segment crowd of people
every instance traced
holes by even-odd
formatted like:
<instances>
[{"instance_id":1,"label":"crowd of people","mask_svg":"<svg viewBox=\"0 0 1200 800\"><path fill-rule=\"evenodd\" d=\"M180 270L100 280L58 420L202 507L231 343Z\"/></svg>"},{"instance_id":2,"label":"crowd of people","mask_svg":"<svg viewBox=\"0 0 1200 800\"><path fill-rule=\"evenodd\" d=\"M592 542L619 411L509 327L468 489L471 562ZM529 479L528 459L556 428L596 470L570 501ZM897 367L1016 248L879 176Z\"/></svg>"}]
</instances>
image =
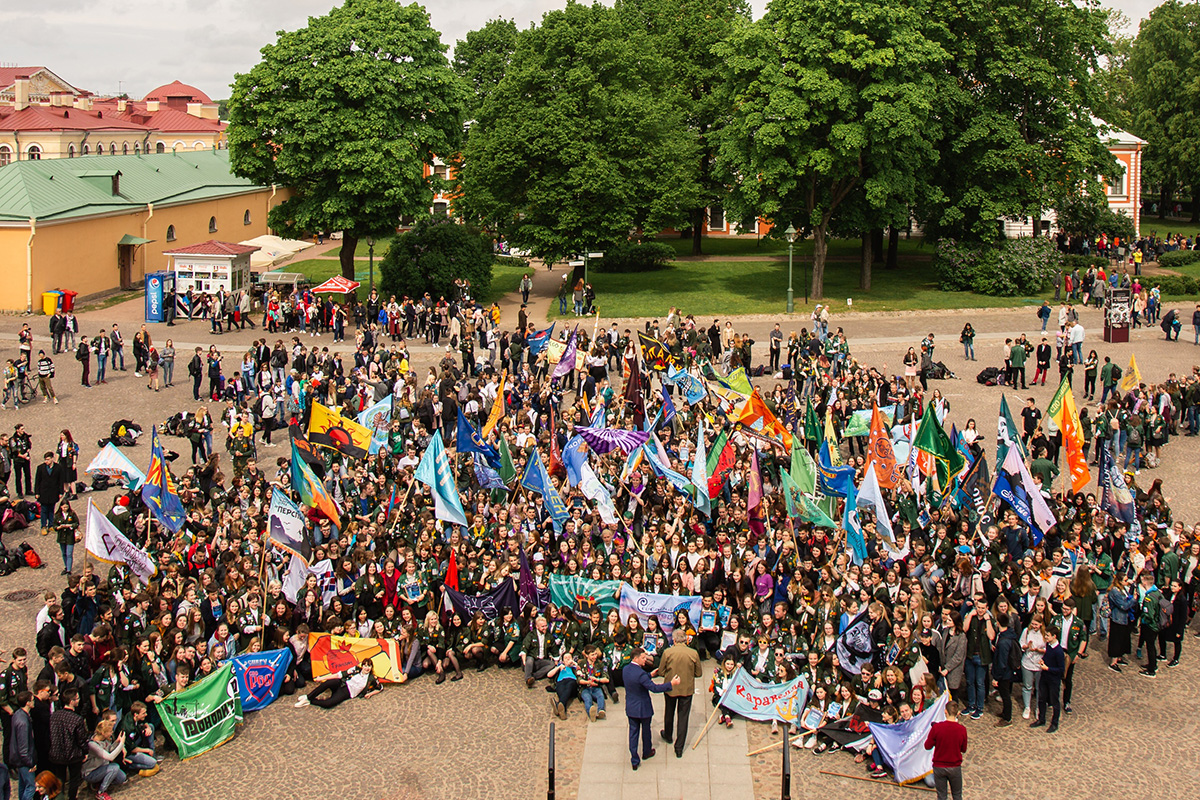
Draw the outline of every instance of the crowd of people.
<instances>
[{"instance_id":1,"label":"crowd of people","mask_svg":"<svg viewBox=\"0 0 1200 800\"><path fill-rule=\"evenodd\" d=\"M948 487L935 493L917 468L885 492L886 525L867 507L858 512L865 553L849 545L842 500L816 497L829 511L817 519L792 515L782 485L799 448L847 464L859 485L873 468L864 435L844 435L856 413L889 407L889 429L909 439L928 413L950 427L951 405L929 382L923 365L935 362L933 333L902 375L860 363L825 308L800 332L771 331L766 365L752 356L753 339L716 319L708 326L677 310L641 331L583 324L557 338L581 354L577 368L556 369L542 333L526 318L506 330L496 308L478 305L465 286L449 301L367 299L350 355L302 341L260 338L228 367L218 349L196 350L187 366L198 405L160 423L166 432L190 440L193 457L172 467L187 519L177 536L153 518L136 491L118 491L106 511L109 521L158 563L158 575L145 585L124 565L75 567L71 550L83 534L63 459L74 469L79 448L45 452L47 484L37 493L43 524L62 546L65 589L49 594L35 624L36 654L13 648L0 678L6 756L25 800L49 770L73 799L84 781L102 797L131 774L151 775L172 743L157 723L156 702L202 678L236 653L290 646L295 656L287 687L295 692L312 679L307 633L397 639L405 683L427 672L435 684L463 679L464 669L513 668L530 689L543 680L554 713L565 718L576 699L595 723L621 698L623 668L635 661L653 673L672 642L710 662L713 706L739 667L766 683L805 676L823 725L795 731L817 754L843 748L869 721L907 720L948 691L967 719L980 720L991 703L999 726L1013 723L1015 696L1021 717L1053 734L1071 713L1076 664L1099 651L1115 672L1142 658L1140 676L1157 677L1160 654L1176 666L1200 582L1200 531L1174 519L1160 479L1144 489L1138 478L1173 436L1200 434L1200 373L1122 388L1105 358L1100 402L1081 413L1090 454L1123 464L1136 518L1124 519L1097 493L1061 490L1062 435L1030 398L1019 413L1027 465L1056 520L1042 530L995 497L986 516ZM290 555L267 542L272 491L298 498L287 454L265 455L274 431L301 445L315 402L351 417L389 397L391 410L381 448L363 459L316 447L310 464L339 511L338 518L308 510L313 562L332 565L288 590ZM667 620L529 598L488 613L460 614L441 592L450 579L467 596L521 583L525 571L540 591L556 576L623 582L637 591L701 599L701 622L680 611ZM640 464L623 448L587 456L603 492L569 476L560 454L582 428L653 432ZM511 454L512 475L521 476L531 458L544 461L565 511L511 477L495 485L459 439L461 414L488 446ZM466 526L440 519L434 497L414 473L435 436L450 450ZM798 442L791 450L776 436L737 421L742 394L732 376L762 376L757 396ZM376 692L366 665L321 685L297 704L333 704ZM870 659L855 673L840 662L836 642L864 611L870 619ZM266 331L337 331L340 306L314 319L284 313L273 330L268 306ZM10 463L24 463L8 502L30 493L31 444L18 430L5 444ZM414 336L436 344L448 342L439 363L420 375L407 349ZM987 441L973 420L965 420L957 441L971 460L989 459ZM162 353L141 330L135 370L162 369ZM706 467L708 510L693 483L701 442L718 469ZM856 759L877 778L888 774L877 750L864 740ZM1084 358L1085 400L1093 399L1097 357ZM700 398L687 397L678 375L708 384ZM114 325L99 359L118 363ZM1077 343L1058 337L1059 358L1078 359ZM805 404L823 424L815 434L805 420ZM1043 370L1043 349L1021 341ZM679 753L688 734L684 726L673 735Z\"/></svg>"}]
</instances>

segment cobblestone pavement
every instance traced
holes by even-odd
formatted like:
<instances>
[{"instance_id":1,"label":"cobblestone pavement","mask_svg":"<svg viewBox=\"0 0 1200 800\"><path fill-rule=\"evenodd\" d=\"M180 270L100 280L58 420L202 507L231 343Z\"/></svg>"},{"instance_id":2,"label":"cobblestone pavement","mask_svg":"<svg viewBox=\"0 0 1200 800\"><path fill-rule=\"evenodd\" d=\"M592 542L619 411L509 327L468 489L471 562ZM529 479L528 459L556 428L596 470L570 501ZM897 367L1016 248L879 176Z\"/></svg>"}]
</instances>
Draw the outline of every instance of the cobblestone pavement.
<instances>
[{"instance_id":1,"label":"cobblestone pavement","mask_svg":"<svg viewBox=\"0 0 1200 800\"><path fill-rule=\"evenodd\" d=\"M169 763L163 774L121 790L126 797L225 797L230 793L283 798L528 798L543 791L549 706L543 691L526 692L515 675L494 670L437 688L424 680L330 712L281 705L250 715L235 741L187 764ZM1159 796L1197 794L1200 781L1191 753L1200 741L1190 688L1200 676L1194 657L1186 651L1183 665L1149 682L1130 671L1115 676L1094 658L1082 665L1075 712L1054 738L1019 727L994 732L985 722L969 723L976 744L968 761L967 784L973 795L983 789L1003 797L1094 794L1107 797L1131 788ZM130 344L141 320L142 299L79 314L85 334L119 321L126 338L127 372L109 372L109 384L85 390L79 384L79 366L69 354L56 356L59 404L0 411L0 430L22 421L31 432L35 457L53 445L61 428L70 428L81 445L81 468L92 458L113 420L125 416L148 428L178 410L193 409L184 353L213 342L226 353L229 366L261 331L252 329L212 337L205 322L150 326L156 344L171 336L180 352L175 386L154 394L134 375ZM857 359L895 372L905 349L933 330L939 343L935 357L961 373L961 379L930 383L949 397L955 422L974 416L985 435L993 438L1000 390L977 385L973 375L985 366L998 364L1004 335L1038 332L1033 307L999 311L916 312L903 314L847 314L836 308L831 325L845 327ZM4 535L6 546L32 540L48 565L37 573L24 569L0 579L0 650L33 646L32 622L41 588L62 589L57 548L35 530ZM1146 380L1161 380L1169 370L1186 374L1200 358L1189 331L1179 343L1166 343L1157 328L1134 331L1131 344L1107 345L1099 340L1100 314L1085 310L1086 346L1124 366L1134 349ZM1176 516L1189 523L1200 517L1200 485L1195 439L1173 439L1164 451L1163 465L1138 476L1142 484L1161 476ZM892 797L897 789L817 775L819 768L859 774L847 757L832 755L814 763L803 753L796 761L796 797L824 792ZM575 797L586 729L578 714L558 726L559 797ZM754 361L765 358L767 332L777 319L785 332L808 325L807 312L789 318L764 315L737 319L734 327L755 336ZM777 785L778 753L755 761L757 795L767 798ZM977 362L964 362L956 338L966 320L977 328ZM0 317L0 336L9 357L15 357L20 317ZM558 281L540 269L530 315L538 319L550 298L541 293ZM442 352L418 342L411 346L415 368L428 369ZM1010 394L1010 403L1032 395L1043 409L1055 387L1048 385ZM49 348L45 317L32 317L36 348ZM149 460L145 442L126 452L139 465ZM303 342L349 351L353 346L305 336ZM187 459L186 441L167 437L164 443ZM16 590L35 590L33 598L15 602L2 598ZM286 455L286 447L259 449L260 460ZM760 726L751 726L750 745L766 743ZM1175 306L1189 320L1189 306Z\"/></svg>"}]
</instances>

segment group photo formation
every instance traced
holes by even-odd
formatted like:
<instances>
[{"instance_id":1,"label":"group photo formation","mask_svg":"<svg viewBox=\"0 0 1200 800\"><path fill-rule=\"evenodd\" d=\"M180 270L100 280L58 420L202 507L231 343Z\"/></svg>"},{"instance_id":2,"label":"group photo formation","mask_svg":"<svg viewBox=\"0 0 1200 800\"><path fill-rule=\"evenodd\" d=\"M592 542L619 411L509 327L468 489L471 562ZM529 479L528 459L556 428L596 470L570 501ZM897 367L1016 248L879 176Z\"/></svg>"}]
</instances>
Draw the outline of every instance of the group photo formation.
<instances>
[{"instance_id":1,"label":"group photo formation","mask_svg":"<svg viewBox=\"0 0 1200 800\"><path fill-rule=\"evenodd\" d=\"M78 8L137 24L105 44L58 11L28 12L22 25L64 33L18 42L0 68L0 574L0 800L147 798L727 798L1195 795L1200 567L1200 408L1200 179L1195 173L1200 1L1066 0L974 6L953 0L646 0L409 4L386 0L214 3L236 32L218 35L206 11L82 0Z\"/></svg>"}]
</instances>

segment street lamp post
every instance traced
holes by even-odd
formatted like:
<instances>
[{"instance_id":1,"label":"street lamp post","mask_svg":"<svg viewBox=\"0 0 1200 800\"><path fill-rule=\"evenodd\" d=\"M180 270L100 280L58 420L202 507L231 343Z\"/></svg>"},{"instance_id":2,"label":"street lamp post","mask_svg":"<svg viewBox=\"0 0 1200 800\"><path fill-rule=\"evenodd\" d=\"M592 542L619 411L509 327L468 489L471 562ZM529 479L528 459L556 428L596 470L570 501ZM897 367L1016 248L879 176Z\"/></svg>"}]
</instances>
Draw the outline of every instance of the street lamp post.
<instances>
[{"instance_id":1,"label":"street lamp post","mask_svg":"<svg viewBox=\"0 0 1200 800\"><path fill-rule=\"evenodd\" d=\"M369 249L369 263L370 285L370 289L374 291L373 255L373 250L375 243L375 239L373 236L369 236L366 241Z\"/></svg>"},{"instance_id":2,"label":"street lamp post","mask_svg":"<svg viewBox=\"0 0 1200 800\"><path fill-rule=\"evenodd\" d=\"M789 314L794 312L793 275L793 248L797 233L793 225L789 224L784 234L788 242L789 272L789 278L786 309ZM807 295L806 297L806 306L807 304Z\"/></svg>"}]
</instances>

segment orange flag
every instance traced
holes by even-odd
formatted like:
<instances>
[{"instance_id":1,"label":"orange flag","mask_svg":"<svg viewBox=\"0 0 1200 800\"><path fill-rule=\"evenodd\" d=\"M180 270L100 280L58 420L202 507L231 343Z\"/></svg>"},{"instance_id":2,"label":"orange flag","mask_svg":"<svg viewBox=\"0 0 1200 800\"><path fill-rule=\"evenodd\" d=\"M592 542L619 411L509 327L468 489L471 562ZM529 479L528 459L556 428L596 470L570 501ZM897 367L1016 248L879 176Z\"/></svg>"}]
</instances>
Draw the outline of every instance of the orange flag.
<instances>
[{"instance_id":1,"label":"orange flag","mask_svg":"<svg viewBox=\"0 0 1200 800\"><path fill-rule=\"evenodd\" d=\"M787 449L791 449L791 434L766 405L759 392L757 387L735 412L736 421L741 423L756 433L764 436L780 438Z\"/></svg>"},{"instance_id":2,"label":"orange flag","mask_svg":"<svg viewBox=\"0 0 1200 800\"><path fill-rule=\"evenodd\" d=\"M1091 479L1086 453L1083 447L1083 431L1070 384L1064 376L1059 387L1047 408L1047 416L1054 420L1062 435L1072 491L1077 493L1087 486Z\"/></svg>"},{"instance_id":3,"label":"orange flag","mask_svg":"<svg viewBox=\"0 0 1200 800\"><path fill-rule=\"evenodd\" d=\"M869 439L869 458L875 469L879 487L886 489L892 489L899 485L902 475L896 460L889 432L877 405L873 407Z\"/></svg>"}]
</instances>

